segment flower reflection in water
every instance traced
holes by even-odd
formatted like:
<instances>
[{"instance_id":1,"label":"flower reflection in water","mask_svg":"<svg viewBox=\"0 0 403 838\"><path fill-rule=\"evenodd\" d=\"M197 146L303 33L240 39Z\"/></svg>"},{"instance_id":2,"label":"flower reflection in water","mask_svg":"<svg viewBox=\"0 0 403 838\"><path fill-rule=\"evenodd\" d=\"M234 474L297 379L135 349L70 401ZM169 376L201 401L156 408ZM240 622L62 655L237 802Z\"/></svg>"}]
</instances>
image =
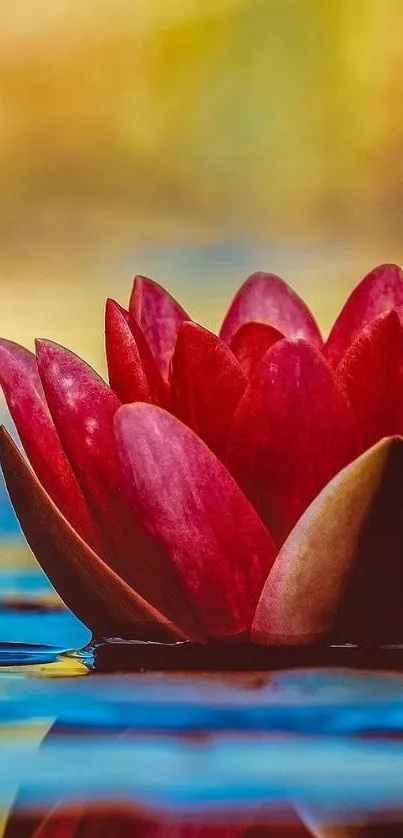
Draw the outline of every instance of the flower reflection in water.
<instances>
[{"instance_id":1,"label":"flower reflection in water","mask_svg":"<svg viewBox=\"0 0 403 838\"><path fill-rule=\"evenodd\" d=\"M10 723L17 718L48 718L53 708L58 717L38 748L3 740L0 788L10 782L19 788L6 829L5 838L108 838L113 836L155 838L301 838L309 836L399 836L403 829L403 718L402 713L403 679L402 675L328 670L296 671L228 679L226 683L218 678L153 675L96 676L67 680L10 680L3 691L4 719Z\"/></svg>"},{"instance_id":2,"label":"flower reflection in water","mask_svg":"<svg viewBox=\"0 0 403 838\"><path fill-rule=\"evenodd\" d=\"M41 816L19 816L15 813L8 822L4 838L111 838L115 836L119 838L278 838L312 838L313 833L295 818L288 823L284 822L251 826L231 826L220 823L176 822L171 819L166 820L145 818L123 808L103 807L96 809L82 807L70 810L60 806Z\"/></svg>"}]
</instances>

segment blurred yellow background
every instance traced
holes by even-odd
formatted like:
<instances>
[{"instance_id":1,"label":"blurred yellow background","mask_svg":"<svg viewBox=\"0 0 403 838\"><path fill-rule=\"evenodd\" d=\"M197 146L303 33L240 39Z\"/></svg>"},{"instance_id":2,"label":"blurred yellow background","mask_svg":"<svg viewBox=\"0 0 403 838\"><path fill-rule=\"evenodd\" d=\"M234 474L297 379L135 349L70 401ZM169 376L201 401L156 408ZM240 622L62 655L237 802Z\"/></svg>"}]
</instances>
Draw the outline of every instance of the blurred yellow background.
<instances>
[{"instance_id":1,"label":"blurred yellow background","mask_svg":"<svg viewBox=\"0 0 403 838\"><path fill-rule=\"evenodd\" d=\"M326 330L348 290L374 263L403 258L403 0L86 0L20 0L16 3L0 0L0 333L29 344L35 335L55 337L102 367L102 300L108 294L124 301L134 272L148 272L177 294L195 317L214 328L236 284L254 268L278 271L305 295Z\"/></svg>"}]
</instances>

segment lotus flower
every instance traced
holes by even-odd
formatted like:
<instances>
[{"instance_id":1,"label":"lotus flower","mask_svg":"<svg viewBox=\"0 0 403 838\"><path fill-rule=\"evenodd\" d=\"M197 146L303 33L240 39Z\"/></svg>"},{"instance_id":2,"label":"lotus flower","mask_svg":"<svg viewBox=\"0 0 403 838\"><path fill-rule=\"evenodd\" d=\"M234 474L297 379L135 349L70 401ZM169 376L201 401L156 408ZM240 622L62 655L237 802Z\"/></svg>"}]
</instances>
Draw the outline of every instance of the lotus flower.
<instances>
[{"instance_id":1,"label":"lotus flower","mask_svg":"<svg viewBox=\"0 0 403 838\"><path fill-rule=\"evenodd\" d=\"M347 301L325 342L309 309L281 278L260 272L248 278L233 299L218 336L196 324L163 288L144 276L135 279L128 312L110 299L106 307L106 350L110 387L75 354L48 340L37 341L37 356L10 341L0 340L0 380L30 466L3 428L0 443L1 462L10 496L28 543L63 600L97 637L152 638L201 642L238 638L264 644L298 644L312 642L391 642L403 638L403 326L403 273L394 265L383 265L366 276Z\"/></svg>"}]
</instances>

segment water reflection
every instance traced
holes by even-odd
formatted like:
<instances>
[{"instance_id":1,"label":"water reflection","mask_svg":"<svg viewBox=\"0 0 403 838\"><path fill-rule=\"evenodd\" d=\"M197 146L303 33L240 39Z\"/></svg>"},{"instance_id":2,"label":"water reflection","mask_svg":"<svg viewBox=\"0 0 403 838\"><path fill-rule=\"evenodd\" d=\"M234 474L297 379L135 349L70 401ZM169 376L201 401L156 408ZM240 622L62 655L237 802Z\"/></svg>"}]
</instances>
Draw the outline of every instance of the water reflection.
<instances>
[{"instance_id":1,"label":"water reflection","mask_svg":"<svg viewBox=\"0 0 403 838\"><path fill-rule=\"evenodd\" d=\"M67 734L55 726L38 749L14 748L12 752L3 751L9 767L8 782L15 782L17 773L21 781L5 835L47 835L59 838L107 835L107 825L113 835L193 836L206 835L256 836L261 835L330 835L343 828L343 835L371 834L387 827L399 836L403 827L402 794L402 751L393 743L344 742L332 739L287 737L279 735L267 737L211 736L201 741L149 736L140 739L129 729L116 736Z\"/></svg>"},{"instance_id":2,"label":"water reflection","mask_svg":"<svg viewBox=\"0 0 403 838\"><path fill-rule=\"evenodd\" d=\"M9 677L11 671L7 670L0 682L0 726L33 721L38 718L58 718L58 729L100 731L117 734L128 729L145 735L151 731L167 735L174 733L185 735L240 732L253 734L278 733L348 738L354 736L399 738L403 733L403 675L377 673L356 673L345 670L296 670L289 672L252 675L248 678L231 673L169 676L165 674L100 676L96 675L82 679L61 678L50 682L46 679ZM26 667L15 667L14 671L27 675ZM33 665L29 670L29 675L36 674Z\"/></svg>"},{"instance_id":3,"label":"water reflection","mask_svg":"<svg viewBox=\"0 0 403 838\"><path fill-rule=\"evenodd\" d=\"M148 838L287 838L403 835L403 676L397 671L359 671L348 666L355 660L344 657L345 667L296 668L279 671L255 671L254 663L238 672L207 671L167 672L130 670L134 649L119 645L91 647L87 630L57 600L41 574L25 570L21 574L4 572L0 582L0 807L5 812L12 802L4 835L8 838L107 838L137 836ZM401 660L402 649L379 650L386 667ZM364 660L375 661L374 650L366 650ZM337 654L357 654L357 650L336 650Z\"/></svg>"},{"instance_id":4,"label":"water reflection","mask_svg":"<svg viewBox=\"0 0 403 838\"><path fill-rule=\"evenodd\" d=\"M78 809L70 810L61 806L56 808L42 817L13 815L8 824L4 834L5 838L67 838L123 838L310 838L314 836L326 838L397 838L402 835L402 827L399 821L382 822L367 824L307 825L291 817L289 821L281 821L268 824L258 824L242 827L230 826L219 823L176 822L171 820L149 819L140 817L124 808Z\"/></svg>"},{"instance_id":5,"label":"water reflection","mask_svg":"<svg viewBox=\"0 0 403 838\"><path fill-rule=\"evenodd\" d=\"M14 813L7 826L4 838L33 838L37 836L43 838L110 838L115 835L124 838L206 838L307 838L314 834L294 817L287 822L282 821L271 824L249 825L240 826L228 825L219 822L206 823L169 820L143 817L125 807L93 809L83 807L71 810L60 806L43 816L25 816Z\"/></svg>"},{"instance_id":6,"label":"water reflection","mask_svg":"<svg viewBox=\"0 0 403 838\"><path fill-rule=\"evenodd\" d=\"M301 818L314 835L328 835L329 826L347 825L346 836L361 828L394 822L392 834L400 834L403 817L403 677L397 674L297 670L259 677L261 681L213 680L207 675L189 678L160 675L97 676L51 681L28 678L2 678L1 721L0 803L5 805L10 788L18 790L9 829L26 829L46 816L46 832L7 831L7 835L97 836L117 816L116 836L130 827L133 835L164 835L192 836L212 832L225 824L229 835L274 835L290 829L290 816ZM41 718L50 730L40 744L27 734ZM16 740L12 726L19 722L27 732Z\"/></svg>"},{"instance_id":7,"label":"water reflection","mask_svg":"<svg viewBox=\"0 0 403 838\"><path fill-rule=\"evenodd\" d=\"M62 663L66 670L66 674L72 673L77 666L73 661L60 659L62 654L72 649L82 648L90 640L90 632L62 604L48 581L42 572L33 567L19 569L17 565L14 569L2 569L0 573L0 672L5 673L4 668L14 666L51 665Z\"/></svg>"}]
</instances>

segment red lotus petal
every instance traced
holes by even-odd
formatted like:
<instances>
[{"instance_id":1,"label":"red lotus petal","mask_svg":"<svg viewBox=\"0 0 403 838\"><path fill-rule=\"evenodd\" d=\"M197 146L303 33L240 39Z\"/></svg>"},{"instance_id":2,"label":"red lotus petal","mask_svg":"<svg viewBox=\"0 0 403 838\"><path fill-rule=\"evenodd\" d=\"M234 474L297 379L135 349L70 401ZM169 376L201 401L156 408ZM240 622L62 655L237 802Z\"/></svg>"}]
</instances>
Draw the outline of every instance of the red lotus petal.
<instances>
[{"instance_id":1,"label":"red lotus petal","mask_svg":"<svg viewBox=\"0 0 403 838\"><path fill-rule=\"evenodd\" d=\"M36 355L24 347L17 343L8 339L0 338L0 346L11 354L15 361L18 362L24 371L31 384L37 391L42 400L45 401L45 397L41 380L39 374L37 363Z\"/></svg>"},{"instance_id":2,"label":"red lotus petal","mask_svg":"<svg viewBox=\"0 0 403 838\"><path fill-rule=\"evenodd\" d=\"M142 404L123 406L116 415L115 423L122 467L134 509L145 526L163 541L202 619L206 633L212 636L236 635L248 628L264 581L275 557L276 549L271 537L255 512L223 465L197 436L177 419L160 408Z\"/></svg>"},{"instance_id":3,"label":"red lotus petal","mask_svg":"<svg viewBox=\"0 0 403 838\"><path fill-rule=\"evenodd\" d=\"M343 470L325 487L298 522L281 550L263 589L253 622L252 635L254 640L261 643L302 644L317 642L378 644L401 642L403 631L402 591L403 586L402 538L403 474L403 439L389 438L378 443Z\"/></svg>"},{"instance_id":4,"label":"red lotus petal","mask_svg":"<svg viewBox=\"0 0 403 838\"><path fill-rule=\"evenodd\" d=\"M360 332L341 360L336 370L336 378L345 390L355 413L365 448L369 447L383 437L403 433L403 329L397 311L390 311L379 316Z\"/></svg>"},{"instance_id":5,"label":"red lotus petal","mask_svg":"<svg viewBox=\"0 0 403 838\"><path fill-rule=\"evenodd\" d=\"M304 338L319 348L323 345L318 325L306 304L301 299L282 279L275 275L262 272L258 272L251 275L242 286L233 300L221 327L220 336L223 340L229 343L237 330L245 323L253 321L269 324L290 338Z\"/></svg>"},{"instance_id":6,"label":"red lotus petal","mask_svg":"<svg viewBox=\"0 0 403 838\"><path fill-rule=\"evenodd\" d=\"M106 304L105 329L106 351L110 384L119 399L123 402L143 401L166 405L167 399L167 385L163 380L144 334L134 318L113 300L108 299Z\"/></svg>"},{"instance_id":7,"label":"red lotus petal","mask_svg":"<svg viewBox=\"0 0 403 838\"><path fill-rule=\"evenodd\" d=\"M397 265L387 264L378 267L371 271L360 283L351 294L336 320L324 347L325 356L333 366L337 364L352 342L361 330L379 315L390 309L403 309L403 272Z\"/></svg>"},{"instance_id":8,"label":"red lotus petal","mask_svg":"<svg viewBox=\"0 0 403 838\"><path fill-rule=\"evenodd\" d=\"M250 378L262 358L269 348L278 341L284 338L284 334L268 324L251 321L246 323L237 330L230 341L230 348L239 362L246 376Z\"/></svg>"},{"instance_id":9,"label":"red lotus petal","mask_svg":"<svg viewBox=\"0 0 403 838\"><path fill-rule=\"evenodd\" d=\"M63 450L45 400L35 356L12 342L0 340L0 383L22 444L31 463L40 481L62 513L85 541L95 549L99 550L99 540L93 521L82 493Z\"/></svg>"},{"instance_id":10,"label":"red lotus petal","mask_svg":"<svg viewBox=\"0 0 403 838\"><path fill-rule=\"evenodd\" d=\"M199 435L218 456L222 455L233 414L247 384L247 379L232 352L218 337L197 324L187 321L180 326L172 362L171 395L173 412Z\"/></svg>"},{"instance_id":11,"label":"red lotus petal","mask_svg":"<svg viewBox=\"0 0 403 838\"><path fill-rule=\"evenodd\" d=\"M176 573L161 544L143 528L128 509L122 476L117 456L113 425L113 418L121 403L104 381L83 361L71 352L49 341L39 341L38 346L38 364L48 403L64 448L91 510L103 533L106 559L109 565L145 599L183 629L187 636L201 638L191 609Z\"/></svg>"},{"instance_id":12,"label":"red lotus petal","mask_svg":"<svg viewBox=\"0 0 403 838\"><path fill-rule=\"evenodd\" d=\"M43 488L5 429L0 428L0 461L10 497L26 538L39 563L66 604L98 637L113 636L135 637L152 634L154 629L158 626L171 635L178 636L180 630L175 630L169 621L147 603L107 566L97 554L84 542L61 514Z\"/></svg>"},{"instance_id":13,"label":"red lotus petal","mask_svg":"<svg viewBox=\"0 0 403 838\"><path fill-rule=\"evenodd\" d=\"M164 378L168 378L170 362L174 348L179 327L182 322L190 319L186 312L170 294L156 282L146 277L135 276L129 309L131 314L141 327L144 333L159 368Z\"/></svg>"},{"instance_id":14,"label":"red lotus petal","mask_svg":"<svg viewBox=\"0 0 403 838\"><path fill-rule=\"evenodd\" d=\"M229 437L226 462L240 484L256 506L277 542L281 543L309 503L334 474L358 454L358 446L354 415L344 393L337 385L332 371L318 350L306 342L283 339L269 349L257 369L235 413Z\"/></svg>"}]
</instances>

